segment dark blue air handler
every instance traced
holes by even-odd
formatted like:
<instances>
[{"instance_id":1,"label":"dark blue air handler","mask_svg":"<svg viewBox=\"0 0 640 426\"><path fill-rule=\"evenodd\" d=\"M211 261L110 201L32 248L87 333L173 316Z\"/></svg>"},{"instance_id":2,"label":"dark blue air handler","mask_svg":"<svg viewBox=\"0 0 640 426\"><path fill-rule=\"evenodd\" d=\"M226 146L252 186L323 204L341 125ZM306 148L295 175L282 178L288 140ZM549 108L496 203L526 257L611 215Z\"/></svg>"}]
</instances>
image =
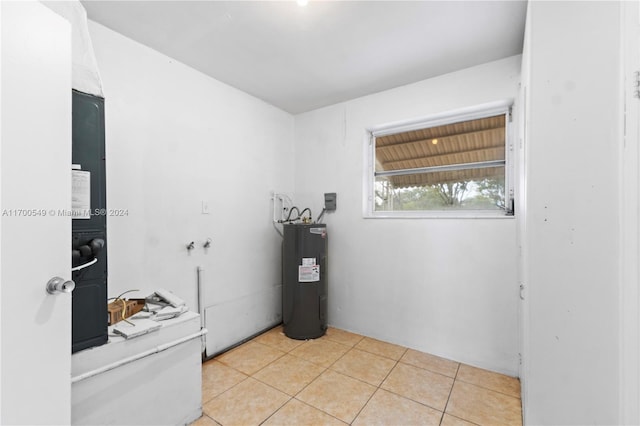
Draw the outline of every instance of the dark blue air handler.
<instances>
[{"instance_id":1,"label":"dark blue air handler","mask_svg":"<svg viewBox=\"0 0 640 426\"><path fill-rule=\"evenodd\" d=\"M284 224L283 254L283 326L285 335L294 339L311 339L320 337L325 334L327 327L327 235L325 224Z\"/></svg>"},{"instance_id":2,"label":"dark blue air handler","mask_svg":"<svg viewBox=\"0 0 640 426\"><path fill-rule=\"evenodd\" d=\"M72 161L81 171L90 174L90 215L86 218L72 218L72 268L88 264L97 258L97 262L85 268L72 272L72 278L76 285L72 295L72 353L107 343L108 339L107 282L107 233L106 188L105 135L105 118L104 99L74 90L72 94Z\"/></svg>"}]
</instances>

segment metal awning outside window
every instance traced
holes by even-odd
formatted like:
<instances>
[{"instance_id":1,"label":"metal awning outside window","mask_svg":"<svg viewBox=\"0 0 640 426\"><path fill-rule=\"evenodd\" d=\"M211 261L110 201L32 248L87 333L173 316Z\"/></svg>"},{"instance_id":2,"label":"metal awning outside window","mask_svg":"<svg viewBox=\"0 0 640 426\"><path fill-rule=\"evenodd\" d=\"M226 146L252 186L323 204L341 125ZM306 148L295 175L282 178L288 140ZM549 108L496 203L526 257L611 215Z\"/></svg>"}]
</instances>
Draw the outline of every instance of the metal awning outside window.
<instances>
[{"instance_id":1,"label":"metal awning outside window","mask_svg":"<svg viewBox=\"0 0 640 426\"><path fill-rule=\"evenodd\" d=\"M504 176L506 160L505 154L506 114L499 115L456 123L376 137L375 152L375 178L387 178L395 188L419 186L462 181L472 179L476 180Z\"/></svg>"}]
</instances>

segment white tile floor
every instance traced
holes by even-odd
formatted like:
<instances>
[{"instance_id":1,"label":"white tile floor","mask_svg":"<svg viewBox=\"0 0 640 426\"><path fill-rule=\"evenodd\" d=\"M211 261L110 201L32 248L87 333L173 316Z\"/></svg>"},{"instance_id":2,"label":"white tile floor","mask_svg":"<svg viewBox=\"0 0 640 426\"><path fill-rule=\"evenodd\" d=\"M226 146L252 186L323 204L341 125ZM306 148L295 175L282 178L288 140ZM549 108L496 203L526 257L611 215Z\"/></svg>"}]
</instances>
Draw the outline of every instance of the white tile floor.
<instances>
[{"instance_id":1,"label":"white tile floor","mask_svg":"<svg viewBox=\"0 0 640 426\"><path fill-rule=\"evenodd\" d=\"M193 425L338 425L342 424L365 425L521 425L520 383L517 379L330 327L325 336L314 340L300 341L287 338L277 327L234 349L203 364L203 416Z\"/></svg>"}]
</instances>

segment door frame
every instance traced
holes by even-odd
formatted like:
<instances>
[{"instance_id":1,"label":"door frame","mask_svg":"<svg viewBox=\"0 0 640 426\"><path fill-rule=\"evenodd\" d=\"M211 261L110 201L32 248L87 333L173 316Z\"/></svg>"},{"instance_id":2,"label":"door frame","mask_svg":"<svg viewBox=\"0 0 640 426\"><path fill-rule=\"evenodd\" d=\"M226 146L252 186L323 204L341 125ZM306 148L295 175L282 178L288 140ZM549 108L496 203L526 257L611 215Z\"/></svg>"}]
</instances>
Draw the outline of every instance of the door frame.
<instances>
[{"instance_id":1,"label":"door frame","mask_svg":"<svg viewBox=\"0 0 640 426\"><path fill-rule=\"evenodd\" d=\"M639 313L640 305L640 266L640 151L638 147L640 143L640 89L637 85L640 81L640 39L640 0L631 2L621 2L621 68L622 72L620 89L622 102L620 118L620 126L623 139L620 144L620 249L620 364L619 368L620 400L619 407L621 424L630 425L640 424L640 317Z\"/></svg>"}]
</instances>

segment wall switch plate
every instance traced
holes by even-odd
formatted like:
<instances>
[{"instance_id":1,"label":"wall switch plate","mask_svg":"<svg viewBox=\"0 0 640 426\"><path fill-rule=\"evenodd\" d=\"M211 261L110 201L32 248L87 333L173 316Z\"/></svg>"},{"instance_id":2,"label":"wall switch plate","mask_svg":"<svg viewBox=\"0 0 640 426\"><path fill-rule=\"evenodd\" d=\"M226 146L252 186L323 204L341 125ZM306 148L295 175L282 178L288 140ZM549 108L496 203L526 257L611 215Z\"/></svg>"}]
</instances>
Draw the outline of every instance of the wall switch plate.
<instances>
[{"instance_id":1,"label":"wall switch plate","mask_svg":"<svg viewBox=\"0 0 640 426\"><path fill-rule=\"evenodd\" d=\"M325 210L328 212L337 210L336 209L337 197L337 193L326 193L324 194L325 200L324 204Z\"/></svg>"},{"instance_id":2,"label":"wall switch plate","mask_svg":"<svg viewBox=\"0 0 640 426\"><path fill-rule=\"evenodd\" d=\"M204 214L208 214L210 213L209 204L208 202L203 200L202 203L201 213Z\"/></svg>"}]
</instances>

